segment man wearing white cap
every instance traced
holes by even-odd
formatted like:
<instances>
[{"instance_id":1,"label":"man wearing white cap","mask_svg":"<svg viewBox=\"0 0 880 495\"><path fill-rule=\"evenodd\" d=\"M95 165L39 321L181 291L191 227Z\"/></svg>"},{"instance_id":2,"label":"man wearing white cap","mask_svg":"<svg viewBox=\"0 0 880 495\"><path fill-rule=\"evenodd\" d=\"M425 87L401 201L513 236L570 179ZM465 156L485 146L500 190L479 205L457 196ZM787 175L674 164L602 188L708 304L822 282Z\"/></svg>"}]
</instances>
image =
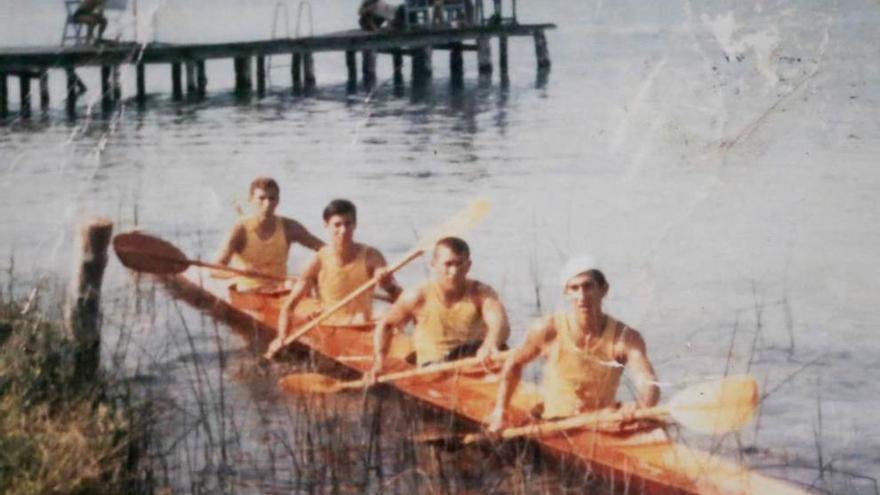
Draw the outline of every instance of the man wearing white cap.
<instances>
[{"instance_id":1,"label":"man wearing white cap","mask_svg":"<svg viewBox=\"0 0 880 495\"><path fill-rule=\"evenodd\" d=\"M564 294L570 303L570 309L543 318L536 323L521 347L514 352L504 365L498 391L496 405L488 420L488 431L498 431L504 426L505 412L526 364L541 355L546 358L540 390L543 396L542 419L562 418L586 411L607 408L619 408L624 414L637 408L655 406L659 399L659 390L653 368L647 356L645 343L638 331L604 313L602 309L602 301L610 289L606 279L591 256L583 255L570 259L561 272L560 279ZM624 366L628 368L637 387L637 402L620 405L615 399Z\"/></svg>"}]
</instances>

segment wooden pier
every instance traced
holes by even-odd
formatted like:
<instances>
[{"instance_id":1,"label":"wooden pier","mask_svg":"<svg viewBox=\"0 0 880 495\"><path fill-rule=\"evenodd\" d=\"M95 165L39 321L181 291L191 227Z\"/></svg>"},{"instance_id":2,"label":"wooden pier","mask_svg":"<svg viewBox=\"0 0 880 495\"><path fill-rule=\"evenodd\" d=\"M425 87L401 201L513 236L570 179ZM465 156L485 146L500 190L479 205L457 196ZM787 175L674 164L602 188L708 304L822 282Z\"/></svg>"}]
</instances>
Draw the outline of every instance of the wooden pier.
<instances>
[{"instance_id":1,"label":"wooden pier","mask_svg":"<svg viewBox=\"0 0 880 495\"><path fill-rule=\"evenodd\" d=\"M324 52L340 52L347 69L347 90L353 94L361 87L369 92L377 82L376 60L382 54L393 58L393 79L396 92L402 89L404 84L403 63L406 56L410 59L411 83L415 88L429 83L432 75L432 53L438 51L449 52L450 80L453 87L463 86L465 52L476 53L478 72L481 78L491 77L493 70L491 39L497 39L500 80L505 84L508 79L508 37L530 37L534 40L536 64L539 74L546 74L551 64L544 31L556 27L552 24L507 24L449 28L428 28L384 32L346 31L308 37L276 39L260 41L202 44L120 43L63 47L59 46L17 48L0 48L0 120L9 116L8 85L10 79L18 77L20 100L18 114L22 119L31 116L31 80L38 80L41 109L49 108L48 77L55 72L64 73L67 83L66 108L69 118L75 118L77 99L85 88L75 72L80 67L101 67L101 107L107 111L123 98L119 83L119 66L136 65L136 102L144 104L147 92L145 64L164 64L170 66L173 100L183 100L185 96L203 99L207 94L208 83L204 62L209 59L231 59L235 75L234 92L242 96L256 91L258 98L266 94L267 56L289 55L291 59L291 92L296 95L308 95L316 86L314 55ZM361 57L360 87L358 83L357 54Z\"/></svg>"}]
</instances>

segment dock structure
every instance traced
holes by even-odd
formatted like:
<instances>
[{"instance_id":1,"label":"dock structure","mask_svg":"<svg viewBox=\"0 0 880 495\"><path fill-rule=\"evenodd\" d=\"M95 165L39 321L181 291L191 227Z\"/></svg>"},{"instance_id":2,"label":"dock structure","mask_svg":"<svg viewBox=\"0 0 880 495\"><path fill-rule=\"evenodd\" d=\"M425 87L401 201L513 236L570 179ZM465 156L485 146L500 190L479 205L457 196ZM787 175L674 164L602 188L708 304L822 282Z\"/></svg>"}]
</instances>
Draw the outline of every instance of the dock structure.
<instances>
[{"instance_id":1,"label":"dock structure","mask_svg":"<svg viewBox=\"0 0 880 495\"><path fill-rule=\"evenodd\" d=\"M136 68L136 102L141 105L146 101L147 87L144 65L169 65L172 85L172 99L205 98L208 84L204 61L211 59L230 59L235 76L234 90L237 95L266 95L267 56L291 56L291 92L296 95L308 95L317 85L314 58L318 53L339 52L347 68L347 90L354 94L360 87L369 92L377 83L376 60L381 55L392 57L395 94L401 94L404 82L403 66L405 57L410 59L412 86L417 87L429 83L432 75L432 56L435 51L449 52L450 78L452 87L463 86L465 52L476 53L478 73L481 78L491 77L493 66L490 40L498 39L498 66L502 85L508 81L508 39L512 37L530 37L534 40L536 64L539 74L546 74L551 65L544 31L556 28L554 24L521 24L513 22L454 27L447 26L373 32L353 30L306 37L208 44L120 43L93 45L12 48L0 48L0 120L10 114L8 83L18 77L20 100L18 116L28 118L31 114L31 80L39 82L41 109L49 108L48 78L52 72L64 72L67 82L66 108L69 118L75 118L77 99L85 88L75 71L84 67L101 67L101 108L109 110L123 97L119 83L119 66L133 64ZM358 54L361 60L361 71L357 70Z\"/></svg>"}]
</instances>

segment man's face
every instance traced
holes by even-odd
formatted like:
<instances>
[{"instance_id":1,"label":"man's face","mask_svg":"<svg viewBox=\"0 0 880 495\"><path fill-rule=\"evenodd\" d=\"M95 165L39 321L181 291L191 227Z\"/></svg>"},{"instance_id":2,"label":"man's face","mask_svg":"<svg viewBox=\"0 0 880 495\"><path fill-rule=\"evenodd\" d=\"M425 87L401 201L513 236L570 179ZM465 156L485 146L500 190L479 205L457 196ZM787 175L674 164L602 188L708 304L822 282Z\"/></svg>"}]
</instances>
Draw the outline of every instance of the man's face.
<instances>
[{"instance_id":1,"label":"man's face","mask_svg":"<svg viewBox=\"0 0 880 495\"><path fill-rule=\"evenodd\" d=\"M607 293L608 287L604 287L600 285L591 272L585 272L571 278L566 284L564 291L565 295L572 303L572 309L576 312L591 316L601 308L601 301Z\"/></svg>"},{"instance_id":2,"label":"man's face","mask_svg":"<svg viewBox=\"0 0 880 495\"><path fill-rule=\"evenodd\" d=\"M353 215L349 214L344 214L340 215L333 215L324 223L332 242L336 245L342 246L351 244L353 240L354 231L356 227L356 221Z\"/></svg>"},{"instance_id":3,"label":"man's face","mask_svg":"<svg viewBox=\"0 0 880 495\"><path fill-rule=\"evenodd\" d=\"M254 206L257 212L261 217L266 218L273 216L279 201L279 192L273 188L264 189L262 188L255 188L251 195L251 202Z\"/></svg>"},{"instance_id":4,"label":"man's face","mask_svg":"<svg viewBox=\"0 0 880 495\"><path fill-rule=\"evenodd\" d=\"M465 282L471 263L470 259L455 253L446 246L441 245L435 248L431 264L434 271L437 282L446 288L454 288L461 287Z\"/></svg>"}]
</instances>

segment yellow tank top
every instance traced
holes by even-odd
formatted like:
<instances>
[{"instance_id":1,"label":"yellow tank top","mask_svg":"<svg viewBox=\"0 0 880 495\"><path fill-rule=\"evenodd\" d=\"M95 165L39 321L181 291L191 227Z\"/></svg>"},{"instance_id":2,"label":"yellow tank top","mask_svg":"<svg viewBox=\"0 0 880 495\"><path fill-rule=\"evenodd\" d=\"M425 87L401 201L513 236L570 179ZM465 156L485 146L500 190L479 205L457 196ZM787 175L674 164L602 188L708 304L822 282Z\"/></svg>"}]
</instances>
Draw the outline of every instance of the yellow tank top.
<instances>
[{"instance_id":1,"label":"yellow tank top","mask_svg":"<svg viewBox=\"0 0 880 495\"><path fill-rule=\"evenodd\" d=\"M238 268L263 272L269 274L283 277L287 275L287 264L289 247L284 231L283 220L277 217L273 234L267 239L261 239L257 234L258 218L250 217L243 222L246 237L245 246L241 253L236 253L231 260L231 266ZM243 277L239 277L234 280L238 289L251 289L263 286L280 285L279 282L266 279Z\"/></svg>"},{"instance_id":2,"label":"yellow tank top","mask_svg":"<svg viewBox=\"0 0 880 495\"><path fill-rule=\"evenodd\" d=\"M585 410L598 409L614 404L624 366L614 359L614 344L620 336L617 331L618 322L609 316L599 339L584 349L577 347L575 327L566 313L557 313L554 317L554 325L558 333L546 352L547 361L543 371L542 392L544 399L544 417L549 418L569 416Z\"/></svg>"},{"instance_id":3,"label":"yellow tank top","mask_svg":"<svg viewBox=\"0 0 880 495\"><path fill-rule=\"evenodd\" d=\"M363 245L356 245L357 252L353 260L343 265L339 263L330 246L323 247L318 252L321 265L317 280L319 299L323 307L328 308L344 298L371 278L367 261L368 248ZM343 324L369 322L372 316L372 307L373 289L369 289L328 318L327 324Z\"/></svg>"},{"instance_id":4,"label":"yellow tank top","mask_svg":"<svg viewBox=\"0 0 880 495\"><path fill-rule=\"evenodd\" d=\"M416 324L413 340L418 365L430 362L441 361L453 348L470 341L483 340L487 334L487 328L482 318L480 309L474 301L476 293L476 283L469 280L464 298L448 307L444 305L440 291L435 282L429 282L425 287L425 301L416 316Z\"/></svg>"}]
</instances>

